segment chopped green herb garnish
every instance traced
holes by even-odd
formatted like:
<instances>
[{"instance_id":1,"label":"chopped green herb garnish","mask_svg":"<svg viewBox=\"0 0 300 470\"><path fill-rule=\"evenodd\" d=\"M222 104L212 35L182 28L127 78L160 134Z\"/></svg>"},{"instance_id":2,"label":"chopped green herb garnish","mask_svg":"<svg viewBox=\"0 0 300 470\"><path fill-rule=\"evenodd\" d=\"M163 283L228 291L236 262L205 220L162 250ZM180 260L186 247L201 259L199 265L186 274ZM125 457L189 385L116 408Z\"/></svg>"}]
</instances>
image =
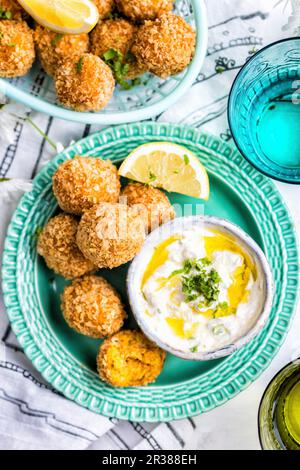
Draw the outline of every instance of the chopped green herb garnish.
<instances>
[{"instance_id":1,"label":"chopped green herb garnish","mask_svg":"<svg viewBox=\"0 0 300 470\"><path fill-rule=\"evenodd\" d=\"M140 78L136 78L132 80L132 86L138 86L142 84L142 82Z\"/></svg>"},{"instance_id":2,"label":"chopped green herb garnish","mask_svg":"<svg viewBox=\"0 0 300 470\"><path fill-rule=\"evenodd\" d=\"M185 261L182 269L174 271L171 275L175 275L182 274L181 280L182 284L182 291L185 297L185 302L191 302L200 299L200 305L202 305L201 296L204 300L204 306L208 306L217 300L220 292L219 287L221 279L217 271L213 268L209 269L211 263L206 257L198 260L191 260L189 259Z\"/></svg>"},{"instance_id":3,"label":"chopped green herb garnish","mask_svg":"<svg viewBox=\"0 0 300 470\"><path fill-rule=\"evenodd\" d=\"M226 72L226 68L223 66L216 66L216 67L215 69L217 74L222 74L225 70Z\"/></svg>"},{"instance_id":4,"label":"chopped green herb garnish","mask_svg":"<svg viewBox=\"0 0 300 470\"><path fill-rule=\"evenodd\" d=\"M205 266L209 266L211 263L211 261L206 257L200 259L201 264Z\"/></svg>"},{"instance_id":5,"label":"chopped green herb garnish","mask_svg":"<svg viewBox=\"0 0 300 470\"><path fill-rule=\"evenodd\" d=\"M130 67L135 58L131 52L127 53L125 57L120 51L114 49L110 49L104 53L102 57L105 62L111 69L115 78L116 82L120 85L123 90L128 90L137 85L141 83L140 79L126 80L126 77L130 70Z\"/></svg>"},{"instance_id":6,"label":"chopped green herb garnish","mask_svg":"<svg viewBox=\"0 0 300 470\"><path fill-rule=\"evenodd\" d=\"M9 181L9 178L2 177L1 179L0 177L0 182L4 182Z\"/></svg>"},{"instance_id":7,"label":"chopped green herb garnish","mask_svg":"<svg viewBox=\"0 0 300 470\"><path fill-rule=\"evenodd\" d=\"M110 49L104 53L103 56L103 57L105 61L109 61L116 58L118 55L117 51L113 49Z\"/></svg>"},{"instance_id":8,"label":"chopped green herb garnish","mask_svg":"<svg viewBox=\"0 0 300 470\"><path fill-rule=\"evenodd\" d=\"M197 352L198 352L198 346L197 345L195 346L190 348L190 352L194 352L192 353Z\"/></svg>"},{"instance_id":9,"label":"chopped green herb garnish","mask_svg":"<svg viewBox=\"0 0 300 470\"><path fill-rule=\"evenodd\" d=\"M228 302L223 302L218 304L218 308L222 310L226 310L230 307L229 306Z\"/></svg>"},{"instance_id":10,"label":"chopped green herb garnish","mask_svg":"<svg viewBox=\"0 0 300 470\"><path fill-rule=\"evenodd\" d=\"M130 50L128 53L127 51L126 58L125 56L126 61L130 62L134 62L136 60L134 55Z\"/></svg>"},{"instance_id":11,"label":"chopped green herb garnish","mask_svg":"<svg viewBox=\"0 0 300 470\"><path fill-rule=\"evenodd\" d=\"M0 9L0 19L8 19L8 20L12 18L12 12L8 10L4 10L1 6Z\"/></svg>"},{"instance_id":12,"label":"chopped green herb garnish","mask_svg":"<svg viewBox=\"0 0 300 470\"><path fill-rule=\"evenodd\" d=\"M151 169L149 172L149 183L156 181L157 178L155 174L151 172Z\"/></svg>"},{"instance_id":13,"label":"chopped green herb garnish","mask_svg":"<svg viewBox=\"0 0 300 470\"><path fill-rule=\"evenodd\" d=\"M51 44L54 48L58 43L63 37L63 34L59 33L57 33L53 39L51 40Z\"/></svg>"},{"instance_id":14,"label":"chopped green herb garnish","mask_svg":"<svg viewBox=\"0 0 300 470\"><path fill-rule=\"evenodd\" d=\"M188 165L190 161L188 155L184 154L186 155L183 156L185 165Z\"/></svg>"},{"instance_id":15,"label":"chopped green herb garnish","mask_svg":"<svg viewBox=\"0 0 300 470\"><path fill-rule=\"evenodd\" d=\"M121 18L121 15L116 11L109 13L106 17L106 19L116 19Z\"/></svg>"},{"instance_id":16,"label":"chopped green herb garnish","mask_svg":"<svg viewBox=\"0 0 300 470\"><path fill-rule=\"evenodd\" d=\"M76 67L77 73L80 73L82 70L84 59L82 56L76 64Z\"/></svg>"},{"instance_id":17,"label":"chopped green herb garnish","mask_svg":"<svg viewBox=\"0 0 300 470\"><path fill-rule=\"evenodd\" d=\"M174 170L173 173L175 174L179 174L179 170Z\"/></svg>"},{"instance_id":18,"label":"chopped green herb garnish","mask_svg":"<svg viewBox=\"0 0 300 470\"><path fill-rule=\"evenodd\" d=\"M41 233L43 229L42 227L37 227L35 232L34 235L36 239L38 238Z\"/></svg>"}]
</instances>

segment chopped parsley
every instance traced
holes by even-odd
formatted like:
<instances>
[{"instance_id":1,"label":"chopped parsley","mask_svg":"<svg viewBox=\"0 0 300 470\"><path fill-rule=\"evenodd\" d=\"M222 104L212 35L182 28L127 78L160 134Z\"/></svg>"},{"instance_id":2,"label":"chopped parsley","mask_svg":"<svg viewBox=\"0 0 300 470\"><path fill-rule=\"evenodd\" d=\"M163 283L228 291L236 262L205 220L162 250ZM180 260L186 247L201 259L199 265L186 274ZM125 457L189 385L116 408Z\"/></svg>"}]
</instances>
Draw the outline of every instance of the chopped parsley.
<instances>
[{"instance_id":1,"label":"chopped parsley","mask_svg":"<svg viewBox=\"0 0 300 470\"><path fill-rule=\"evenodd\" d=\"M37 227L34 233L34 238L38 239L38 238L40 235L43 229L43 227L39 227L41 226Z\"/></svg>"},{"instance_id":2,"label":"chopped parsley","mask_svg":"<svg viewBox=\"0 0 300 470\"><path fill-rule=\"evenodd\" d=\"M8 10L6 10L1 7L0 8L0 19L8 19L8 20L12 18L12 12Z\"/></svg>"},{"instance_id":3,"label":"chopped parsley","mask_svg":"<svg viewBox=\"0 0 300 470\"><path fill-rule=\"evenodd\" d=\"M190 348L190 352L194 352L192 353L198 352L198 346L196 345Z\"/></svg>"},{"instance_id":4,"label":"chopped parsley","mask_svg":"<svg viewBox=\"0 0 300 470\"><path fill-rule=\"evenodd\" d=\"M83 65L84 60L84 56L83 58L82 56L76 64L76 69L77 73L81 73Z\"/></svg>"},{"instance_id":5,"label":"chopped parsley","mask_svg":"<svg viewBox=\"0 0 300 470\"><path fill-rule=\"evenodd\" d=\"M110 13L105 17L108 19L117 19L121 18L121 15L116 11Z\"/></svg>"},{"instance_id":6,"label":"chopped parsley","mask_svg":"<svg viewBox=\"0 0 300 470\"><path fill-rule=\"evenodd\" d=\"M214 268L210 267L211 261L207 258L204 258L196 260L187 259L184 263L183 268L172 272L170 276L171 277L175 275L181 275L182 291L185 297L185 301L188 303L199 299L200 303L199 305L207 306L217 301L220 291L219 287L220 285L221 279L218 273Z\"/></svg>"},{"instance_id":7,"label":"chopped parsley","mask_svg":"<svg viewBox=\"0 0 300 470\"><path fill-rule=\"evenodd\" d=\"M111 69L115 78L116 82L120 85L123 90L128 90L137 85L141 85L141 80L138 78L131 80L126 80L126 77L130 70L130 65L136 60L132 53L127 53L125 57L120 51L111 48L104 53L102 57L104 61Z\"/></svg>"},{"instance_id":8,"label":"chopped parsley","mask_svg":"<svg viewBox=\"0 0 300 470\"><path fill-rule=\"evenodd\" d=\"M186 155L183 156L185 165L188 165L190 161L188 155L184 154Z\"/></svg>"},{"instance_id":9,"label":"chopped parsley","mask_svg":"<svg viewBox=\"0 0 300 470\"><path fill-rule=\"evenodd\" d=\"M51 40L51 44L54 48L58 43L63 37L63 34L59 33L57 33L53 39Z\"/></svg>"},{"instance_id":10,"label":"chopped parsley","mask_svg":"<svg viewBox=\"0 0 300 470\"><path fill-rule=\"evenodd\" d=\"M157 177L154 173L151 172L151 169L149 172L149 183L154 182L156 181Z\"/></svg>"}]
</instances>

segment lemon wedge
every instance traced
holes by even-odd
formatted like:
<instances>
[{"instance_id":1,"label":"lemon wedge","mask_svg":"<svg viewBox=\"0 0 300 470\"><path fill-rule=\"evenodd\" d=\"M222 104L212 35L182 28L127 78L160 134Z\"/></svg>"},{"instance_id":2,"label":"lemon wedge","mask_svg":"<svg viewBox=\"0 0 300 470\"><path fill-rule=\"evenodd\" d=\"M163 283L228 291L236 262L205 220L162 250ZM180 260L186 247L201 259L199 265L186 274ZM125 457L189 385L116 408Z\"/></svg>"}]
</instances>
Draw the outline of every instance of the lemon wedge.
<instances>
[{"instance_id":1,"label":"lemon wedge","mask_svg":"<svg viewBox=\"0 0 300 470\"><path fill-rule=\"evenodd\" d=\"M145 144L135 149L123 162L119 170L119 175L139 182L145 183L155 187L162 188L169 192L177 192L189 196L206 200L209 198L209 179L205 169L195 154L184 147L179 145L167 142L152 142L154 143Z\"/></svg>"},{"instance_id":2,"label":"lemon wedge","mask_svg":"<svg viewBox=\"0 0 300 470\"><path fill-rule=\"evenodd\" d=\"M59 33L68 34L88 33L96 24L98 22L99 16L98 10L95 4L90 0L19 0L19 2L24 9L40 24L47 28Z\"/></svg>"}]
</instances>

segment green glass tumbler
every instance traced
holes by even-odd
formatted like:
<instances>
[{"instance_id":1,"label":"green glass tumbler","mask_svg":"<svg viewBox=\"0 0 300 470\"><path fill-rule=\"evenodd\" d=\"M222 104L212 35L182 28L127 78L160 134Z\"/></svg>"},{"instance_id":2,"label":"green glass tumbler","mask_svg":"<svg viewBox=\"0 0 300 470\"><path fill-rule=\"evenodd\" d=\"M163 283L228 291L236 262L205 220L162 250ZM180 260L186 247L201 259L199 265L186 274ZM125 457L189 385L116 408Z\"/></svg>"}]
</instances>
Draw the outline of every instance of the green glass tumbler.
<instances>
[{"instance_id":1,"label":"green glass tumbler","mask_svg":"<svg viewBox=\"0 0 300 470\"><path fill-rule=\"evenodd\" d=\"M300 450L300 358L285 367L276 375L268 386L261 401L258 418L259 434L262 449L267 450Z\"/></svg>"}]
</instances>

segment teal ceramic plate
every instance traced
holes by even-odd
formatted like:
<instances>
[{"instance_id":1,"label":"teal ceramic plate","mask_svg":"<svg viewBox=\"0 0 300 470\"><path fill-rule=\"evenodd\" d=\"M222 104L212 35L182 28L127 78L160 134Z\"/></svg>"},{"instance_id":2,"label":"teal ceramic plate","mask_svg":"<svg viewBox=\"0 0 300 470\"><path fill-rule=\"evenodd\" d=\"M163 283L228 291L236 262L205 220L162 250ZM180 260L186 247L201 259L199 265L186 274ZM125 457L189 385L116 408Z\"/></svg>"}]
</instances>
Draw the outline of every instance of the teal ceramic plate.
<instances>
[{"instance_id":1,"label":"teal ceramic plate","mask_svg":"<svg viewBox=\"0 0 300 470\"><path fill-rule=\"evenodd\" d=\"M46 380L66 396L91 410L108 416L139 421L166 421L194 415L210 410L230 399L250 384L268 365L277 352L287 333L295 308L298 286L298 259L297 244L292 222L280 195L271 181L256 171L233 149L222 141L189 128L167 124L141 123L111 128L87 138L68 148L45 167L35 179L33 190L23 197L14 215L8 232L3 259L3 288L7 310L14 330L27 355ZM230 357L208 362L188 362L172 356L168 356L162 373L155 384L140 388L115 389L105 384L97 377L95 360L100 341L78 335L68 327L61 316L59 296L66 282L48 270L43 261L36 253L36 232L57 209L51 186L51 178L55 170L61 162L78 154L109 158L118 163L140 144L155 141L169 140L186 146L197 154L209 172L211 184L211 198L199 209L206 214L226 218L239 225L254 238L265 251L270 263L275 280L275 296L274 305L269 321L258 337ZM125 278L127 266L108 272L102 272L121 292L126 303ZM170 200L182 206L188 203L192 214L200 201L171 193Z\"/></svg>"}]
</instances>

